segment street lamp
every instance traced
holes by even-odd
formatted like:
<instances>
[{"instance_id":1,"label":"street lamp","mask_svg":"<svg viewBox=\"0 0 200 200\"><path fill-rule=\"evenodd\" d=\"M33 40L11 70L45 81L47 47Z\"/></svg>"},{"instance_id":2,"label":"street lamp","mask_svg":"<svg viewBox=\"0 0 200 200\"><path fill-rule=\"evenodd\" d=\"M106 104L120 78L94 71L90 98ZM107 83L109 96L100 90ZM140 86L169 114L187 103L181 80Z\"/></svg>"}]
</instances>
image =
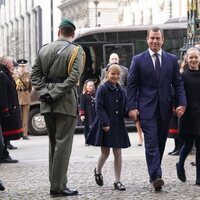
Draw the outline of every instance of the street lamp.
<instances>
[{"instance_id":1,"label":"street lamp","mask_svg":"<svg viewBox=\"0 0 200 200\"><path fill-rule=\"evenodd\" d=\"M97 19L98 15L97 11L97 7L99 2L100 1L96 0L94 1L93 1L95 5L95 14L96 24L96 28L98 26Z\"/></svg>"},{"instance_id":2,"label":"street lamp","mask_svg":"<svg viewBox=\"0 0 200 200\"><path fill-rule=\"evenodd\" d=\"M169 3L170 12L170 16L168 17L172 18L172 1L170 0Z\"/></svg>"},{"instance_id":3,"label":"street lamp","mask_svg":"<svg viewBox=\"0 0 200 200\"><path fill-rule=\"evenodd\" d=\"M51 23L50 21L51 25L51 42L55 39L53 38L54 36L54 31L53 20L53 16L54 12L53 14L54 10L53 5L53 0L51 0L50 2L50 6L51 12L50 10L51 14L50 12L51 17L50 15Z\"/></svg>"}]
</instances>

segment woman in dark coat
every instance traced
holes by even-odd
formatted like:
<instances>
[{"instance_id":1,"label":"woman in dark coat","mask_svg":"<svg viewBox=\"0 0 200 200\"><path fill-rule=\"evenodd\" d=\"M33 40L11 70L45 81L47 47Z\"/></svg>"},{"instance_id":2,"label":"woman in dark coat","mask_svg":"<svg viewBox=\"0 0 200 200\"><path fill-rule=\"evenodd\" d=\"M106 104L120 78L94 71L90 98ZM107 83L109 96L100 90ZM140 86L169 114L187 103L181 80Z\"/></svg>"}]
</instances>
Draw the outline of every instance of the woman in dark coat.
<instances>
[{"instance_id":1,"label":"woman in dark coat","mask_svg":"<svg viewBox=\"0 0 200 200\"><path fill-rule=\"evenodd\" d=\"M112 64L107 67L106 72L106 79L104 84L100 85L97 90L96 101L96 117L86 142L91 145L97 146L101 146L101 154L98 161L97 166L94 171L95 175L95 180L98 185L101 186L103 185L103 177L101 171L108 157L110 152L110 148L113 148L115 172L115 177L114 188L117 190L125 190L124 185L120 182L121 174L122 159L121 152L121 148L126 148L130 146L130 142L124 120L126 104L126 99L125 92L118 83L120 78L121 69L118 64Z\"/></svg>"},{"instance_id":2,"label":"woman in dark coat","mask_svg":"<svg viewBox=\"0 0 200 200\"><path fill-rule=\"evenodd\" d=\"M176 165L177 171L177 175L180 180L184 182L186 181L186 176L184 166L185 161L193 146L195 141L196 149L196 185L200 185L200 67L199 69L200 61L200 53L198 49L196 48L189 48L186 54L186 58L189 68L189 69L182 73L182 78L184 83L184 87L186 92L187 102L187 106L186 110L184 114L180 120L180 135L183 140L184 144L180 152L179 161Z\"/></svg>"},{"instance_id":3,"label":"woman in dark coat","mask_svg":"<svg viewBox=\"0 0 200 200\"><path fill-rule=\"evenodd\" d=\"M1 93L0 102L0 110L1 124L2 132L5 144L2 157L2 162L7 159L11 159L7 150L6 143L7 141L12 140L20 139L20 136L21 138L23 132L21 120L19 105L15 82L12 76L12 73L14 68L13 61L11 57L4 57L1 59L0 70L0 89Z\"/></svg>"}]
</instances>

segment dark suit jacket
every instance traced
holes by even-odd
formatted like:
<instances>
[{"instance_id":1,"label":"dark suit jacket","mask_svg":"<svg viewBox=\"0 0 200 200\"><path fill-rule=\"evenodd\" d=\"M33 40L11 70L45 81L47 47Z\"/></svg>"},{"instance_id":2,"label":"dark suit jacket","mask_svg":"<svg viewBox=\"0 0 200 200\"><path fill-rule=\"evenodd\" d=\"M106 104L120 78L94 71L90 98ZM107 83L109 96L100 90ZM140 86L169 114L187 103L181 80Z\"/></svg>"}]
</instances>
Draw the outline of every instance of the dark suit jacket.
<instances>
[{"instance_id":1,"label":"dark suit jacket","mask_svg":"<svg viewBox=\"0 0 200 200\"><path fill-rule=\"evenodd\" d=\"M154 114L159 101L160 113L163 120L171 119L173 104L172 92L171 85L174 89L177 102L177 106L186 106L186 101L185 92L179 70L179 68L176 56L175 56L164 51L162 51L162 57L161 72L160 79L157 78L152 59L148 50L133 57L132 60L129 72L128 83L127 99L128 103L127 104L128 110L137 109L139 110L141 120L142 119L150 119Z\"/></svg>"}]
</instances>

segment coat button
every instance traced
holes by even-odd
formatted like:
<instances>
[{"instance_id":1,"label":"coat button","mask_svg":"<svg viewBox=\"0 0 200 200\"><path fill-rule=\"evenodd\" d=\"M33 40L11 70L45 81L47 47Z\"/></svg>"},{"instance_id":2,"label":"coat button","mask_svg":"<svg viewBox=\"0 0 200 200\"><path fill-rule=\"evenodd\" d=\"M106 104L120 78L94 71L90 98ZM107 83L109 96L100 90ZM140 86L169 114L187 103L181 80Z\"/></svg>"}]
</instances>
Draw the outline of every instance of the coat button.
<instances>
[{"instance_id":1,"label":"coat button","mask_svg":"<svg viewBox=\"0 0 200 200\"><path fill-rule=\"evenodd\" d=\"M118 102L118 99L116 99L116 102Z\"/></svg>"},{"instance_id":2,"label":"coat button","mask_svg":"<svg viewBox=\"0 0 200 200\"><path fill-rule=\"evenodd\" d=\"M114 113L118 114L118 111L117 111Z\"/></svg>"}]
</instances>

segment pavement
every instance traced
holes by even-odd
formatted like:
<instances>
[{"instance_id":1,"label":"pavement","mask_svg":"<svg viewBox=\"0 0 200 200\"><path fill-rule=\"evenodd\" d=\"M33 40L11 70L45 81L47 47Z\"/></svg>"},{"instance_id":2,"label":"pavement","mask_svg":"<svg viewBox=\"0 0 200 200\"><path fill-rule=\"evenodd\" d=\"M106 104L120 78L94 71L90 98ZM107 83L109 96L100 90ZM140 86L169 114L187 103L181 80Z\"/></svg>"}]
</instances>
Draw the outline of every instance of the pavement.
<instances>
[{"instance_id":1,"label":"pavement","mask_svg":"<svg viewBox=\"0 0 200 200\"><path fill-rule=\"evenodd\" d=\"M104 178L104 186L101 187L95 184L93 172L100 152L99 147L87 146L84 145L84 136L81 134L76 134L74 138L73 148L68 173L68 187L72 189L78 189L80 195L73 197L65 197L53 198L57 199L83 200L92 199L102 200L104 199L115 200L168 200L200 200L200 187L195 185L195 172L196 168L190 165L190 162L194 161L194 155L189 155L186 161L185 165L187 180L185 183L179 181L176 175L176 170L175 165L178 160L178 156L172 156L167 153L173 150L174 144L173 139L168 139L167 142L162 165L163 171L163 178L165 182L162 192L155 192L151 185L149 184L147 170L144 153L144 147L137 146L137 134L132 132L129 134L132 146L122 151L123 155L122 182L126 187L126 191L117 191L113 189L114 178L113 161L112 151L102 171ZM48 136L30 136L30 140L19 140L10 142L19 149L15 150L9 150L11 157L19 160L19 163L13 164L2 164L0 167L0 178L4 183L6 190L4 191L0 191L0 200L47 200L52 199L49 194L48 167Z\"/></svg>"}]
</instances>

